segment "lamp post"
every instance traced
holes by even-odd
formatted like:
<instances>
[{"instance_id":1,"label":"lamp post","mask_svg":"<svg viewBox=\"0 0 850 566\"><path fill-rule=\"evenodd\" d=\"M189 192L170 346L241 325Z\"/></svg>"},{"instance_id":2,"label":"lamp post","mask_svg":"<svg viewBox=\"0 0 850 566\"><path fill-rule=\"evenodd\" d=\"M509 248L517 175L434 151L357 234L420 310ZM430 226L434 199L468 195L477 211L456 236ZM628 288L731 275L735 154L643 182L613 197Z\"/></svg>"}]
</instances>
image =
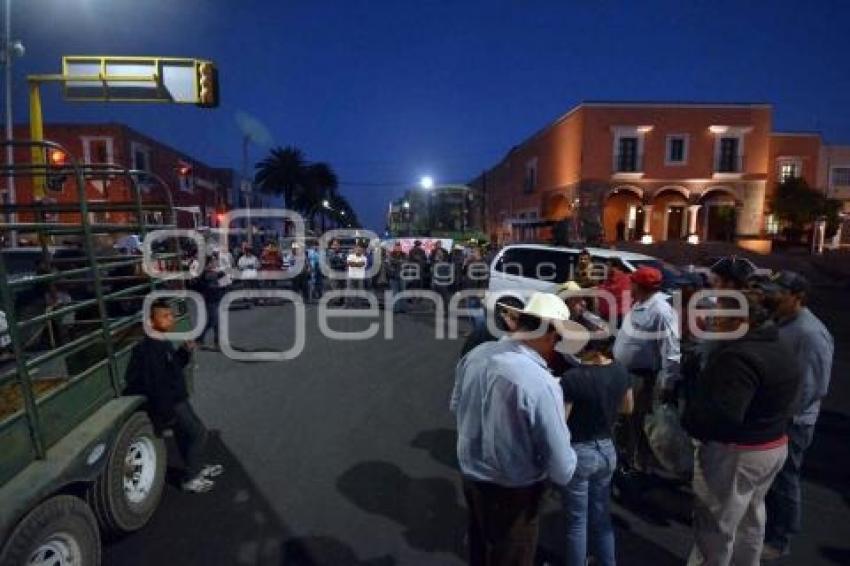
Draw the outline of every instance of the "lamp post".
<instances>
[{"instance_id":1,"label":"lamp post","mask_svg":"<svg viewBox=\"0 0 850 566\"><path fill-rule=\"evenodd\" d=\"M321 213L321 226L323 235L325 231L325 223L327 214L326 210L330 210L330 202L325 198L322 202L322 206L324 210Z\"/></svg>"},{"instance_id":2,"label":"lamp post","mask_svg":"<svg viewBox=\"0 0 850 566\"><path fill-rule=\"evenodd\" d=\"M406 221L407 228L406 233L407 237L411 235L411 221L410 202L406 200L403 203L403 210L402 212L403 220Z\"/></svg>"},{"instance_id":3,"label":"lamp post","mask_svg":"<svg viewBox=\"0 0 850 566\"><path fill-rule=\"evenodd\" d=\"M23 56L25 51L23 44L19 41L13 41L11 34L11 0L5 0L4 11L5 21L1 56L4 65L5 85L5 138L7 142L6 153L6 164L9 168L7 177L8 203L13 206L16 204L16 191L14 174L10 167L14 164L14 149L10 142L13 140L12 89L12 61L14 56ZM17 231L11 231L9 235L11 247L17 247ZM17 214L13 211L8 219L12 223L17 222Z\"/></svg>"},{"instance_id":4,"label":"lamp post","mask_svg":"<svg viewBox=\"0 0 850 566\"><path fill-rule=\"evenodd\" d=\"M423 176L420 180L420 186L427 194L427 204L428 226L428 235L430 236L433 229L432 200L432 193L431 191L434 187L434 179L430 176Z\"/></svg>"}]
</instances>

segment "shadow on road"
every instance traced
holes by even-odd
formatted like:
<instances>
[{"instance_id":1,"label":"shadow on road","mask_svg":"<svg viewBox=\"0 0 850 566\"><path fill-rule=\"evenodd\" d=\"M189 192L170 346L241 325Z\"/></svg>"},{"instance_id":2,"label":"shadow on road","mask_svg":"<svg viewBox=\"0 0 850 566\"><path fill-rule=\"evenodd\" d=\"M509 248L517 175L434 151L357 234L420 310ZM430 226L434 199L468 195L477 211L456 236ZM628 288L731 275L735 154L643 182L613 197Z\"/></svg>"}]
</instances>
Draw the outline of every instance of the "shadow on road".
<instances>
[{"instance_id":1,"label":"shadow on road","mask_svg":"<svg viewBox=\"0 0 850 566\"><path fill-rule=\"evenodd\" d=\"M451 552L461 557L465 556L463 541L466 528L466 514L464 509L458 505L459 495L454 483L444 478L412 478L396 465L381 461L371 461L357 464L342 474L337 481L337 488L343 495L363 510L388 518L405 527L404 538L412 548L428 552Z\"/></svg>"},{"instance_id":2,"label":"shadow on road","mask_svg":"<svg viewBox=\"0 0 850 566\"><path fill-rule=\"evenodd\" d=\"M335 566L339 565L354 566L394 566L397 562L390 555L363 561L359 560L351 548L337 540L329 537L305 537L288 540L283 546L283 555L280 564L284 566Z\"/></svg>"},{"instance_id":3,"label":"shadow on road","mask_svg":"<svg viewBox=\"0 0 850 566\"><path fill-rule=\"evenodd\" d=\"M274 512L243 468L214 431L208 443L208 460L225 466L225 473L216 479L215 489L205 494L190 494L180 491L177 480L182 464L172 441L168 440L169 463L168 480L159 508L149 524L140 531L123 537L105 546L103 553L103 564L107 566L148 566L152 564L163 566L206 566L213 564L264 566L334 566L339 565L390 566L394 563L388 558L360 561L352 549L340 541L329 537L291 538L291 531Z\"/></svg>"},{"instance_id":4,"label":"shadow on road","mask_svg":"<svg viewBox=\"0 0 850 566\"><path fill-rule=\"evenodd\" d=\"M455 471L459 471L456 446L457 438L456 431L449 429L434 429L420 432L411 443L411 447L426 450L434 460L446 466Z\"/></svg>"}]
</instances>

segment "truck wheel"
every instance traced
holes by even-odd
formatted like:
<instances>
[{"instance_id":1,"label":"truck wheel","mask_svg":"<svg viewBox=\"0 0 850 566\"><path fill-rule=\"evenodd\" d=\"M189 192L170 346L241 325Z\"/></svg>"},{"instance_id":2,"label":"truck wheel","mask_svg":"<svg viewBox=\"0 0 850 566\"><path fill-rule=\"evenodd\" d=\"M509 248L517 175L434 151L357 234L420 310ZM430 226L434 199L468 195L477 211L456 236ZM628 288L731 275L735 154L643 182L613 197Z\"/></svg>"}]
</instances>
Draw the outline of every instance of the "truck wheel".
<instances>
[{"instance_id":1,"label":"truck wheel","mask_svg":"<svg viewBox=\"0 0 850 566\"><path fill-rule=\"evenodd\" d=\"M0 555L0 566L99 566L101 562L101 548L97 522L90 508L79 498L68 495L59 495L46 500L26 515L11 534L5 547Z\"/></svg>"},{"instance_id":2,"label":"truck wheel","mask_svg":"<svg viewBox=\"0 0 850 566\"><path fill-rule=\"evenodd\" d=\"M166 451L163 441L155 435L153 427L145 412L135 412L124 424L110 450L105 469L87 491L87 500L91 506L105 535L116 535L137 530L146 524L157 508L164 487L166 467Z\"/></svg>"}]
</instances>

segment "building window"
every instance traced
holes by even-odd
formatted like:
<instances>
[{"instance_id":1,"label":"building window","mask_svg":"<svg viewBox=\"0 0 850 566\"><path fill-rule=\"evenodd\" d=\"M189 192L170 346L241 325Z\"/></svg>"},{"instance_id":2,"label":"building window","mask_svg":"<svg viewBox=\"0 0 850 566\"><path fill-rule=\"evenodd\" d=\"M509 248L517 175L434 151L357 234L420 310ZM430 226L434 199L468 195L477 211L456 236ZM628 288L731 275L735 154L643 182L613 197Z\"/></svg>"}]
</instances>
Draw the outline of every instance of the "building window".
<instances>
[{"instance_id":1,"label":"building window","mask_svg":"<svg viewBox=\"0 0 850 566\"><path fill-rule=\"evenodd\" d=\"M766 217L765 229L766 233L771 235L775 235L779 233L779 221L775 214L771 214Z\"/></svg>"},{"instance_id":2,"label":"building window","mask_svg":"<svg viewBox=\"0 0 850 566\"><path fill-rule=\"evenodd\" d=\"M193 179L192 175L179 175L179 187L181 191L188 192L193 192Z\"/></svg>"},{"instance_id":3,"label":"building window","mask_svg":"<svg viewBox=\"0 0 850 566\"><path fill-rule=\"evenodd\" d=\"M680 165L686 163L687 159L687 151L688 139L686 135L669 135L667 139L665 161L665 165Z\"/></svg>"},{"instance_id":4,"label":"building window","mask_svg":"<svg viewBox=\"0 0 850 566\"><path fill-rule=\"evenodd\" d=\"M639 170L638 167L639 158L638 153L638 137L620 137L618 141L618 149L616 159L616 172L635 172Z\"/></svg>"},{"instance_id":5,"label":"building window","mask_svg":"<svg viewBox=\"0 0 850 566\"><path fill-rule=\"evenodd\" d=\"M151 163L151 152L148 147L132 141L131 146L131 158L132 156L131 164L133 169L148 172L152 172Z\"/></svg>"},{"instance_id":6,"label":"building window","mask_svg":"<svg viewBox=\"0 0 850 566\"><path fill-rule=\"evenodd\" d=\"M850 167L832 167L830 175L830 183L833 187L837 186L846 187L850 186Z\"/></svg>"},{"instance_id":7,"label":"building window","mask_svg":"<svg viewBox=\"0 0 850 566\"><path fill-rule=\"evenodd\" d=\"M525 193L531 193L535 190L537 183L537 159L536 157L526 162L523 189Z\"/></svg>"},{"instance_id":8,"label":"building window","mask_svg":"<svg viewBox=\"0 0 850 566\"><path fill-rule=\"evenodd\" d=\"M738 172L742 171L742 159L739 153L740 141L739 137L721 137L719 141L719 152L717 166L717 172Z\"/></svg>"},{"instance_id":9,"label":"building window","mask_svg":"<svg viewBox=\"0 0 850 566\"><path fill-rule=\"evenodd\" d=\"M82 137L81 139L83 144L84 160L86 164L97 164L114 163L113 139L110 137Z\"/></svg>"},{"instance_id":10,"label":"building window","mask_svg":"<svg viewBox=\"0 0 850 566\"><path fill-rule=\"evenodd\" d=\"M779 183L784 183L789 180L801 177L801 165L799 161L793 160L785 160L780 162L779 167Z\"/></svg>"}]
</instances>

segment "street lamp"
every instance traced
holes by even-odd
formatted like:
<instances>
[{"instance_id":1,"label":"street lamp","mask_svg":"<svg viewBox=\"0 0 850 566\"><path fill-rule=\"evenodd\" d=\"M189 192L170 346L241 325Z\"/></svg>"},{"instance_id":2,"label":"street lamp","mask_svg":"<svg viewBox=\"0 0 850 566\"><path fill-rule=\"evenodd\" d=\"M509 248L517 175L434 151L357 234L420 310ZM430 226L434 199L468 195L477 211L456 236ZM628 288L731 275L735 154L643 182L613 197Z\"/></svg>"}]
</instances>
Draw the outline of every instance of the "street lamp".
<instances>
[{"instance_id":1,"label":"street lamp","mask_svg":"<svg viewBox=\"0 0 850 566\"><path fill-rule=\"evenodd\" d=\"M326 199L322 201L322 206L327 209L331 208L330 207L330 204L328 200Z\"/></svg>"},{"instance_id":2,"label":"street lamp","mask_svg":"<svg viewBox=\"0 0 850 566\"><path fill-rule=\"evenodd\" d=\"M432 195L431 191L434 187L434 179L430 176L423 176L420 180L420 187L428 193L427 197L428 215L428 231L430 236L433 229L432 199Z\"/></svg>"},{"instance_id":3,"label":"street lamp","mask_svg":"<svg viewBox=\"0 0 850 566\"><path fill-rule=\"evenodd\" d=\"M411 235L411 222L410 201L405 200L402 205L403 207L402 218L406 223L407 230L406 231L406 235L409 236Z\"/></svg>"}]
</instances>

